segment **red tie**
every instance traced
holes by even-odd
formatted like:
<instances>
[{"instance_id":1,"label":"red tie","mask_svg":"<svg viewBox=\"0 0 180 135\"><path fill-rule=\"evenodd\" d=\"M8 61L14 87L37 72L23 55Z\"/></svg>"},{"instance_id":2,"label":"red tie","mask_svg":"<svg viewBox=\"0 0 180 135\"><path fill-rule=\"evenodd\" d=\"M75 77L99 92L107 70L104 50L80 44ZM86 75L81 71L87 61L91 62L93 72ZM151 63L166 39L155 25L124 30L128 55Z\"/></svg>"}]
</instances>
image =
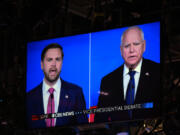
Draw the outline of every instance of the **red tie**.
<instances>
[{"instance_id":1,"label":"red tie","mask_svg":"<svg viewBox=\"0 0 180 135\"><path fill-rule=\"evenodd\" d=\"M47 114L50 114L55 113L54 97L53 92L54 92L54 88L50 88L48 91L50 94L48 101L47 110ZM51 119L46 119L46 126L49 127L54 127L55 125L55 119L53 118L49 118Z\"/></svg>"}]
</instances>

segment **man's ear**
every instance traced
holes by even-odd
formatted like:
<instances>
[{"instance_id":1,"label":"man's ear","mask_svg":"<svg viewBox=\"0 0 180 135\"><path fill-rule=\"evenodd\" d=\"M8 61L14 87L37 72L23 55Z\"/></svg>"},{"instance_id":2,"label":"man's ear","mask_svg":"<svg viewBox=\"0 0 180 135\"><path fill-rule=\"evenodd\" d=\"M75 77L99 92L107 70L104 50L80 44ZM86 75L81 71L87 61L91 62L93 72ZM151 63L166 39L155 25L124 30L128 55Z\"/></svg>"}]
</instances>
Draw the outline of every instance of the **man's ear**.
<instances>
[{"instance_id":1,"label":"man's ear","mask_svg":"<svg viewBox=\"0 0 180 135\"><path fill-rule=\"evenodd\" d=\"M143 41L144 47L143 52L145 52L146 48L146 40Z\"/></svg>"},{"instance_id":2,"label":"man's ear","mask_svg":"<svg viewBox=\"0 0 180 135\"><path fill-rule=\"evenodd\" d=\"M41 68L43 71L44 66L43 68L43 62L41 60Z\"/></svg>"},{"instance_id":3,"label":"man's ear","mask_svg":"<svg viewBox=\"0 0 180 135\"><path fill-rule=\"evenodd\" d=\"M120 45L120 53L122 57L122 45Z\"/></svg>"}]
</instances>

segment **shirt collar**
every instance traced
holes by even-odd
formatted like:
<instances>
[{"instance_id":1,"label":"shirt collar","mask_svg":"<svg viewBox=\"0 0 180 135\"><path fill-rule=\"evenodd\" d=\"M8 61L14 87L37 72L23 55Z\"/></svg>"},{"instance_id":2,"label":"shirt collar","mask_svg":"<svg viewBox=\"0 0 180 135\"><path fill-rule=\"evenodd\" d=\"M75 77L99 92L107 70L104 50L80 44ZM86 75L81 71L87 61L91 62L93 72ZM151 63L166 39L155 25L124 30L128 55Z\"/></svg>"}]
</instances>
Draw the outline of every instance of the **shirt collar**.
<instances>
[{"instance_id":1,"label":"shirt collar","mask_svg":"<svg viewBox=\"0 0 180 135\"><path fill-rule=\"evenodd\" d=\"M49 88L54 88L55 91L53 92L59 92L60 90L61 85L61 81L59 77L55 84L51 87L44 81L46 80L43 80L43 89L45 93L48 93Z\"/></svg>"},{"instance_id":2,"label":"shirt collar","mask_svg":"<svg viewBox=\"0 0 180 135\"><path fill-rule=\"evenodd\" d=\"M138 73L140 73L142 64L142 58L139 63L134 70L135 71ZM129 69L126 65L125 63L124 66L123 76L127 75L129 73Z\"/></svg>"}]
</instances>

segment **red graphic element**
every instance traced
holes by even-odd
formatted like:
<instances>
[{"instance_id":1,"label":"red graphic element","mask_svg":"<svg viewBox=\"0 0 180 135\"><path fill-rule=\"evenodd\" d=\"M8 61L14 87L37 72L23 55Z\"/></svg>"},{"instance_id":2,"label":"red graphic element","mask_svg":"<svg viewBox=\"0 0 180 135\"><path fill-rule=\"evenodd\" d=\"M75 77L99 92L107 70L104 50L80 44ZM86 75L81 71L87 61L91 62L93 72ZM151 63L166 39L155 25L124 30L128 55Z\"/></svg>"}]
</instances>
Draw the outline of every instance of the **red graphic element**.
<instances>
[{"instance_id":1,"label":"red graphic element","mask_svg":"<svg viewBox=\"0 0 180 135\"><path fill-rule=\"evenodd\" d=\"M90 113L89 120L88 118L89 123L93 123L94 121L95 114L93 112L91 115ZM90 109L96 109L98 107L96 106L91 106Z\"/></svg>"},{"instance_id":2,"label":"red graphic element","mask_svg":"<svg viewBox=\"0 0 180 135\"><path fill-rule=\"evenodd\" d=\"M39 116L37 115L32 115L32 120L39 120Z\"/></svg>"}]
</instances>

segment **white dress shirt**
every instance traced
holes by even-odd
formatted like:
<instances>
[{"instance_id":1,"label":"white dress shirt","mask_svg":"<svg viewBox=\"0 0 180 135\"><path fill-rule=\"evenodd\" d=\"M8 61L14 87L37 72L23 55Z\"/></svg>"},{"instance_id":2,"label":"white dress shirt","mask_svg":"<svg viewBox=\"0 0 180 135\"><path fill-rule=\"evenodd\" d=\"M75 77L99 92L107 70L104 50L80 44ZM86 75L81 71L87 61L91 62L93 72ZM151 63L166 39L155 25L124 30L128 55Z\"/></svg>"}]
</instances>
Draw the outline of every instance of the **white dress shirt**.
<instances>
[{"instance_id":1,"label":"white dress shirt","mask_svg":"<svg viewBox=\"0 0 180 135\"><path fill-rule=\"evenodd\" d=\"M127 73L129 73L129 69L124 63L123 77L123 81L124 95L124 101L126 99L126 95L128 84L130 79L130 75ZM137 71L136 72L134 76L135 82L135 88L134 99L135 99L137 91L137 89L139 81L140 73L141 73L142 59L141 59L139 63L133 71Z\"/></svg>"},{"instance_id":2,"label":"white dress shirt","mask_svg":"<svg viewBox=\"0 0 180 135\"><path fill-rule=\"evenodd\" d=\"M59 102L60 98L61 83L60 77L55 84L51 87L44 81L46 80L43 80L42 88L43 96L44 111L45 115L47 112L48 99L50 94L49 91L48 93L49 88L54 88L54 94L53 92L54 96L55 109L55 113L59 112L58 111ZM55 118L55 122L56 124L56 120Z\"/></svg>"}]
</instances>

